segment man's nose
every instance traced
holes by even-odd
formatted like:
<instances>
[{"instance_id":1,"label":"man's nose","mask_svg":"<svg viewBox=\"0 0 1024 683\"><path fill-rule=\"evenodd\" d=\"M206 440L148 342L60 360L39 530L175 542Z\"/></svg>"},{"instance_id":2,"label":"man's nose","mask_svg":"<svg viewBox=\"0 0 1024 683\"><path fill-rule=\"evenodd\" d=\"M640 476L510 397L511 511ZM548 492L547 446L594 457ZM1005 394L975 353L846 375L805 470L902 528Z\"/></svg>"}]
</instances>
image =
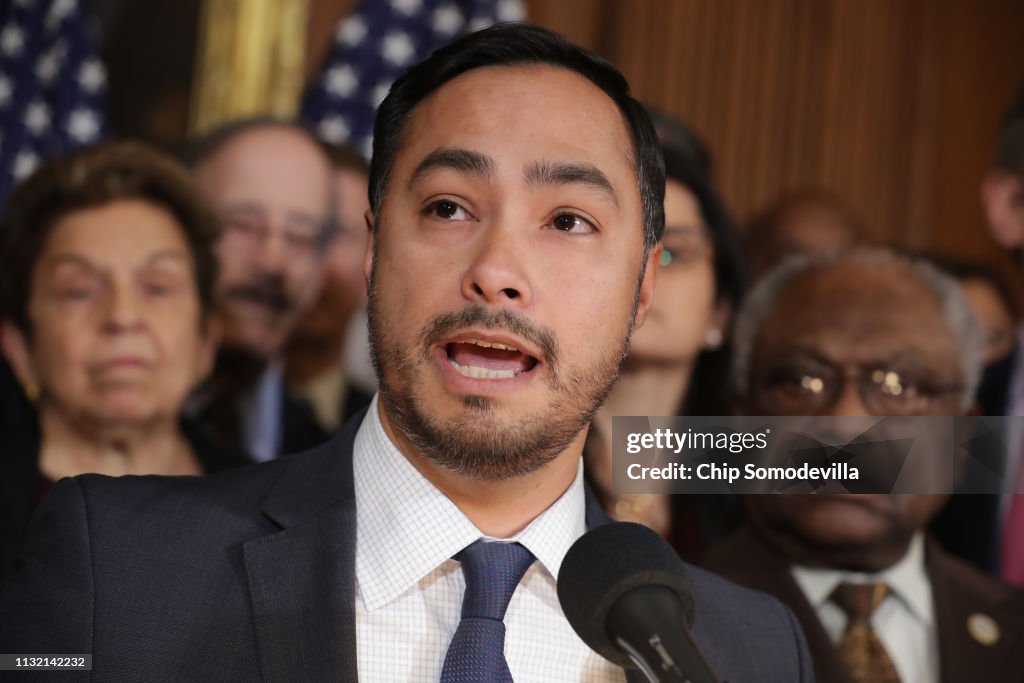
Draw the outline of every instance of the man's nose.
<instances>
[{"instance_id":1,"label":"man's nose","mask_svg":"<svg viewBox=\"0 0 1024 683\"><path fill-rule=\"evenodd\" d=\"M867 408L862 397L858 382L856 378L848 378L830 410L826 413L831 416L871 416L872 412Z\"/></svg>"},{"instance_id":2,"label":"man's nose","mask_svg":"<svg viewBox=\"0 0 1024 683\"><path fill-rule=\"evenodd\" d=\"M264 271L276 273L281 271L287 262L286 253L286 239L283 231L273 228L268 230L258 247L256 254L257 265Z\"/></svg>"},{"instance_id":3,"label":"man's nose","mask_svg":"<svg viewBox=\"0 0 1024 683\"><path fill-rule=\"evenodd\" d=\"M486 304L511 304L520 308L529 306L532 300L532 290L527 272L528 258L528 238L522 225L516 225L512 220L503 220L490 225L477 237L473 259L462 283L462 294L470 301Z\"/></svg>"}]
</instances>

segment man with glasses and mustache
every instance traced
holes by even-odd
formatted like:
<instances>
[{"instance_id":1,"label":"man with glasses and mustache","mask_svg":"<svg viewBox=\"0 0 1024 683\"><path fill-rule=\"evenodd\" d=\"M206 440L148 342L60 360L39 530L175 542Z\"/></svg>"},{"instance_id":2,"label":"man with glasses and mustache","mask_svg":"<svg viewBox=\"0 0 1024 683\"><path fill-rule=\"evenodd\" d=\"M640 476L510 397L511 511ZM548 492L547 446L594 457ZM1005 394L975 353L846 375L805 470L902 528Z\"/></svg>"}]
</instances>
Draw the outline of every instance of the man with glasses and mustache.
<instances>
[{"instance_id":1,"label":"man with glasses and mustache","mask_svg":"<svg viewBox=\"0 0 1024 683\"><path fill-rule=\"evenodd\" d=\"M795 611L808 638L819 683L958 682L972 680L1024 681L1024 594L998 582L945 553L922 531L948 498L937 494L846 495L760 495L747 497L748 525L711 552L703 565L737 582L776 595ZM770 273L753 289L737 317L734 335L735 378L743 412L750 415L882 417L962 415L970 407L980 372L981 339L957 282L926 263L909 260L888 250L862 248L831 255L793 259ZM930 468L941 472L943 463L936 460Z\"/></svg>"},{"instance_id":2,"label":"man with glasses and mustache","mask_svg":"<svg viewBox=\"0 0 1024 683\"><path fill-rule=\"evenodd\" d=\"M312 447L327 439L307 404L289 394L284 383L284 346L303 313L313 305L320 288L333 222L333 174L328 158L317 140L299 125L259 117L235 122L213 131L194 145L189 160L199 188L221 218L222 233L216 246L219 269L217 296L219 316L223 324L223 341L213 376L190 409L229 448L243 451L259 462Z\"/></svg>"},{"instance_id":3,"label":"man with glasses and mustache","mask_svg":"<svg viewBox=\"0 0 1024 683\"><path fill-rule=\"evenodd\" d=\"M568 547L589 528L608 521L583 483L582 452L588 422L614 381L631 333L650 307L663 222L663 170L652 125L615 68L546 30L520 25L501 25L472 34L435 53L396 82L377 114L370 184L371 243L366 262L372 344L380 395L330 442L309 452L203 480L78 478L58 484L35 525L22 569L0 592L0 649L9 652L92 652L94 675L141 672L147 677L207 680L530 681L618 681L627 675L591 651L575 634L558 605L555 580ZM688 567L696 604L694 637L721 680L778 683L813 680L805 644L793 617L778 601Z\"/></svg>"}]
</instances>

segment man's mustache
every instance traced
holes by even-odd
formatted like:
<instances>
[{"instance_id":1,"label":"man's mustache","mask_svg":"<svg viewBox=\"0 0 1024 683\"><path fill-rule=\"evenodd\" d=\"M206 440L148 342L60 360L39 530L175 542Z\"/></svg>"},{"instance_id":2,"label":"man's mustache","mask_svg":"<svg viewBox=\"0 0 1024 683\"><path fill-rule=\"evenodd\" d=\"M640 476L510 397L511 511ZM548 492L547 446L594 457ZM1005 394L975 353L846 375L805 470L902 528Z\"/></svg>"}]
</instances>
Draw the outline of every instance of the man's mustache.
<instances>
[{"instance_id":1,"label":"man's mustache","mask_svg":"<svg viewBox=\"0 0 1024 683\"><path fill-rule=\"evenodd\" d=\"M524 316L508 309L488 309L479 305L471 305L458 312L447 313L436 316L426 325L421 335L421 341L425 350L433 344L448 337L458 330L469 327L479 327L492 330L504 330L527 342L542 354L543 359L553 370L558 367L559 357L559 347L554 333L549 329L536 324Z\"/></svg>"},{"instance_id":2,"label":"man's mustache","mask_svg":"<svg viewBox=\"0 0 1024 683\"><path fill-rule=\"evenodd\" d=\"M293 308L294 302L286 293L282 284L275 280L266 280L268 281L239 284L228 288L225 292L226 299L243 300L262 304L279 312L284 312Z\"/></svg>"}]
</instances>

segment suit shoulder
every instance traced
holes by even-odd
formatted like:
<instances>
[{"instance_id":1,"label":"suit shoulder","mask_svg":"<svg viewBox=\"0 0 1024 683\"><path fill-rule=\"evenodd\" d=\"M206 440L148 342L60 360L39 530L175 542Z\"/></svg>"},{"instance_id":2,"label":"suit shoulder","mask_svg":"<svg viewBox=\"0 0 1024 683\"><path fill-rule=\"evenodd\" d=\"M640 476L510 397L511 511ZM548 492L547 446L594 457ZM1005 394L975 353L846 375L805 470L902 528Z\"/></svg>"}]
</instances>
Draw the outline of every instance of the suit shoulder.
<instances>
[{"instance_id":1,"label":"suit shoulder","mask_svg":"<svg viewBox=\"0 0 1024 683\"><path fill-rule=\"evenodd\" d=\"M717 574L693 565L687 564L687 572L697 600L706 595L707 610L728 616L736 608L740 613L733 616L762 623L765 618L785 618L786 607L776 598L763 592L737 584Z\"/></svg>"},{"instance_id":2,"label":"suit shoulder","mask_svg":"<svg viewBox=\"0 0 1024 683\"><path fill-rule=\"evenodd\" d=\"M699 567L687 564L686 569L693 591L696 607L694 635L706 657L723 680L796 681L813 681L813 670L805 637L792 611L777 599L763 592L741 586ZM750 662L760 662L759 669L755 672L747 668Z\"/></svg>"},{"instance_id":3,"label":"suit shoulder","mask_svg":"<svg viewBox=\"0 0 1024 683\"><path fill-rule=\"evenodd\" d=\"M154 524L208 530L209 520L216 519L221 526L227 526L232 519L252 518L289 463L282 461L272 461L204 476L161 476L155 475L112 477L94 474L81 475L74 478L94 531L138 528Z\"/></svg>"}]
</instances>

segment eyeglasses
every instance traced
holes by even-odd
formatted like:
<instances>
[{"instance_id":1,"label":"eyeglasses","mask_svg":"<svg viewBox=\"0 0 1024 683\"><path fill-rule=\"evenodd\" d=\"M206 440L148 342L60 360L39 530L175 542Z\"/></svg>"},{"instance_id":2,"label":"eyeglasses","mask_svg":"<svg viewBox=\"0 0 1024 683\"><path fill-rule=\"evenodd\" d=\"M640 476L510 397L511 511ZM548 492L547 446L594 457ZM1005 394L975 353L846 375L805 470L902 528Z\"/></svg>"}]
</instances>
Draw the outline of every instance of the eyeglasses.
<instances>
[{"instance_id":1,"label":"eyeglasses","mask_svg":"<svg viewBox=\"0 0 1024 683\"><path fill-rule=\"evenodd\" d=\"M309 218L289 218L279 227L275 227L270 219L263 212L247 210L225 212L221 217L223 238L231 241L234 247L245 250L254 250L261 247L274 235L280 233L286 250L292 257L308 257L317 252L323 241L324 229L322 222Z\"/></svg>"},{"instance_id":2,"label":"eyeglasses","mask_svg":"<svg viewBox=\"0 0 1024 683\"><path fill-rule=\"evenodd\" d=\"M927 415L941 398L963 391L963 384L950 382L944 383L926 379L920 371L878 365L848 366L844 368L819 360L793 360L775 364L755 376L752 392L756 409L765 414L788 415L822 415L832 410L846 389L847 382L856 382L859 395L864 406L872 415L885 416Z\"/></svg>"},{"instance_id":3,"label":"eyeglasses","mask_svg":"<svg viewBox=\"0 0 1024 683\"><path fill-rule=\"evenodd\" d=\"M660 267L667 267L691 263L710 256L715 251L711 238L706 229L682 228L667 228L663 240L663 249L660 260Z\"/></svg>"}]
</instances>

